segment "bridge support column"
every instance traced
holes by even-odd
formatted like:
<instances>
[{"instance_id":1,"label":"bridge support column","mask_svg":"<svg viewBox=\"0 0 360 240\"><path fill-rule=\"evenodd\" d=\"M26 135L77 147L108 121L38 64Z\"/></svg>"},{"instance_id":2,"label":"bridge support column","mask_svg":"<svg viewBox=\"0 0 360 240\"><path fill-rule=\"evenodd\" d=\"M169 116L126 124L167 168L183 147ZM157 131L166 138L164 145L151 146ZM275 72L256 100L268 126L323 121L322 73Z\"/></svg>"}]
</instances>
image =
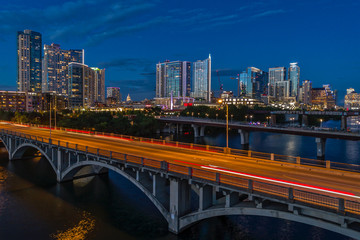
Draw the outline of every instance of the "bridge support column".
<instances>
[{"instance_id":1,"label":"bridge support column","mask_svg":"<svg viewBox=\"0 0 360 240\"><path fill-rule=\"evenodd\" d=\"M270 119L270 123L272 126L276 125L276 115L274 114L272 114Z\"/></svg>"},{"instance_id":2,"label":"bridge support column","mask_svg":"<svg viewBox=\"0 0 360 240\"><path fill-rule=\"evenodd\" d=\"M204 185L206 186L202 186L199 190L199 210L201 211L206 209L210 207L213 203L212 194L213 196L213 187L208 185Z\"/></svg>"},{"instance_id":3,"label":"bridge support column","mask_svg":"<svg viewBox=\"0 0 360 240\"><path fill-rule=\"evenodd\" d=\"M154 174L152 177L153 177L153 191L152 191L154 196L158 198L166 191L166 178L162 177L159 175Z\"/></svg>"},{"instance_id":4,"label":"bridge support column","mask_svg":"<svg viewBox=\"0 0 360 240\"><path fill-rule=\"evenodd\" d=\"M199 126L194 124L191 125L194 130L194 137L197 138L199 137Z\"/></svg>"},{"instance_id":5,"label":"bridge support column","mask_svg":"<svg viewBox=\"0 0 360 240\"><path fill-rule=\"evenodd\" d=\"M302 127L304 127L308 126L308 115L303 114L302 117Z\"/></svg>"},{"instance_id":6,"label":"bridge support column","mask_svg":"<svg viewBox=\"0 0 360 240\"><path fill-rule=\"evenodd\" d=\"M229 208L230 207L231 207L239 201L239 193L233 192L226 194L226 198L225 207Z\"/></svg>"},{"instance_id":7,"label":"bridge support column","mask_svg":"<svg viewBox=\"0 0 360 240\"><path fill-rule=\"evenodd\" d=\"M61 178L62 163L63 159L63 154L61 150L62 149L58 149L57 154L57 168L56 170L57 182L61 182L62 179Z\"/></svg>"},{"instance_id":8,"label":"bridge support column","mask_svg":"<svg viewBox=\"0 0 360 240\"><path fill-rule=\"evenodd\" d=\"M240 135L241 140L241 144L244 150L248 150L249 148L249 131L244 131L246 130L239 129L238 131Z\"/></svg>"},{"instance_id":9,"label":"bridge support column","mask_svg":"<svg viewBox=\"0 0 360 240\"><path fill-rule=\"evenodd\" d=\"M172 125L170 122L168 125L168 133L171 134L172 132Z\"/></svg>"},{"instance_id":10,"label":"bridge support column","mask_svg":"<svg viewBox=\"0 0 360 240\"><path fill-rule=\"evenodd\" d=\"M205 131L205 126L201 126L200 129L200 137L204 137Z\"/></svg>"},{"instance_id":11,"label":"bridge support column","mask_svg":"<svg viewBox=\"0 0 360 240\"><path fill-rule=\"evenodd\" d=\"M170 212L169 227L169 231L170 231L176 234L179 233L179 218L190 212L190 206L191 198L190 200L191 194L190 196L191 190L190 185L189 185L187 180L174 179L170 179Z\"/></svg>"},{"instance_id":12,"label":"bridge support column","mask_svg":"<svg viewBox=\"0 0 360 240\"><path fill-rule=\"evenodd\" d=\"M315 139L317 146L317 158L323 160L325 159L325 148L326 138L317 138Z\"/></svg>"},{"instance_id":13,"label":"bridge support column","mask_svg":"<svg viewBox=\"0 0 360 240\"><path fill-rule=\"evenodd\" d=\"M9 158L9 160L12 160L12 154L15 148L15 143L12 139L12 137L8 136L8 142L7 140L8 144Z\"/></svg>"},{"instance_id":14,"label":"bridge support column","mask_svg":"<svg viewBox=\"0 0 360 240\"><path fill-rule=\"evenodd\" d=\"M347 130L347 117L346 116L342 116L341 119L341 130Z\"/></svg>"}]
</instances>

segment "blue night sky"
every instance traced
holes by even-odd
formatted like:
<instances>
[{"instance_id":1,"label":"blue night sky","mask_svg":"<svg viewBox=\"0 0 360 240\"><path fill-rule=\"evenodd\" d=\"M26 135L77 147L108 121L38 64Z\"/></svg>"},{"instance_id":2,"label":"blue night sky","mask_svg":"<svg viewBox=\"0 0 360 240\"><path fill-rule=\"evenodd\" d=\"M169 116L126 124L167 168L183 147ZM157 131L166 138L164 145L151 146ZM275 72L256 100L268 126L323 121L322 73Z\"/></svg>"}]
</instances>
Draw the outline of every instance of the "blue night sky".
<instances>
[{"instance_id":1,"label":"blue night sky","mask_svg":"<svg viewBox=\"0 0 360 240\"><path fill-rule=\"evenodd\" d=\"M15 90L16 82L16 31L29 29L43 33L43 44L59 43L63 49L85 49L85 61L86 65L106 68L106 85L120 87L123 97L130 93L132 99L138 100L155 97L155 66L157 62L167 60L183 60L194 61L207 58L208 54L212 55L212 68L219 70L224 89L236 91L237 83L230 78L250 65L267 71L269 67L283 66L288 67L290 62L298 62L301 69L301 81L308 79L313 82L313 87L319 87L328 83L339 90L341 99L347 87L352 87L360 93L360 22L359 17L360 1L352 0L333 1L329 0L297 1L266 0L262 1L252 0L225 1L201 0L164 1L138 0L74 0L70 1L58 0L51 1L45 0L32 1L24 0L12 0L2 4L0 10L0 49L2 57L0 61L1 78L0 90ZM216 74L213 74L213 90L218 90L219 86Z\"/></svg>"}]
</instances>

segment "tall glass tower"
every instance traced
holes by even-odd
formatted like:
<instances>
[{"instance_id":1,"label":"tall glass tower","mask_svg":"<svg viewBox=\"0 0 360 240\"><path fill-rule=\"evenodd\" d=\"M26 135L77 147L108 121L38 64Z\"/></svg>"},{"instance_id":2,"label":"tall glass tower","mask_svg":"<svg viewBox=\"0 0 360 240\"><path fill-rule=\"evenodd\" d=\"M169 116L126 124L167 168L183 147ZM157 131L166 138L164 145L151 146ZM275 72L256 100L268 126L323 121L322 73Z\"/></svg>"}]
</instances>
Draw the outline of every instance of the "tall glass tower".
<instances>
[{"instance_id":1,"label":"tall glass tower","mask_svg":"<svg viewBox=\"0 0 360 240\"><path fill-rule=\"evenodd\" d=\"M30 30L26 30L17 32L17 64L18 62L17 71L17 91L36 92L41 92L42 76L42 36L40 33Z\"/></svg>"},{"instance_id":2,"label":"tall glass tower","mask_svg":"<svg viewBox=\"0 0 360 240\"><path fill-rule=\"evenodd\" d=\"M211 57L209 53L209 58L203 61L199 60L198 61L193 63L193 79L192 90L193 88L192 95L193 97L203 99L210 103L211 99Z\"/></svg>"},{"instance_id":3,"label":"tall glass tower","mask_svg":"<svg viewBox=\"0 0 360 240\"><path fill-rule=\"evenodd\" d=\"M190 62L184 61L175 61L171 62L167 61L162 63L158 63L156 66L156 97L161 98L172 97L170 96L179 97L189 97L191 89L191 66Z\"/></svg>"},{"instance_id":4,"label":"tall glass tower","mask_svg":"<svg viewBox=\"0 0 360 240\"><path fill-rule=\"evenodd\" d=\"M240 81L242 81L245 85L246 96L255 99L259 99L260 101L262 94L266 94L267 90L266 91L267 87L268 76L267 72L265 72L257 68L253 67L248 67L247 70L240 74Z\"/></svg>"},{"instance_id":5,"label":"tall glass tower","mask_svg":"<svg viewBox=\"0 0 360 240\"><path fill-rule=\"evenodd\" d=\"M84 63L84 50L65 50L60 48L60 45L54 43L50 45L44 45L43 71L42 82L42 92L50 91L54 91L59 94L68 95L68 81L69 75L68 66L70 62Z\"/></svg>"},{"instance_id":6,"label":"tall glass tower","mask_svg":"<svg viewBox=\"0 0 360 240\"><path fill-rule=\"evenodd\" d=\"M297 99L295 100L299 100L298 98L299 92L300 74L300 67L299 67L297 62L293 63L290 63L290 67L288 70L288 79L290 82L290 97L293 97Z\"/></svg>"}]
</instances>

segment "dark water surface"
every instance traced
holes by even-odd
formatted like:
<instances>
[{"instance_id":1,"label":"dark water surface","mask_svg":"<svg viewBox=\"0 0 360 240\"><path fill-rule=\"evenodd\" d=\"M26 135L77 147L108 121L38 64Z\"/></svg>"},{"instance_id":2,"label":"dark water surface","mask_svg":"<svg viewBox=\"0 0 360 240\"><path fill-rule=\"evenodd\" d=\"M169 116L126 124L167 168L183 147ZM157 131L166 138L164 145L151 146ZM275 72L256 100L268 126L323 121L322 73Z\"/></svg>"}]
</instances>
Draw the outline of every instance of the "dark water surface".
<instances>
[{"instance_id":1,"label":"dark water surface","mask_svg":"<svg viewBox=\"0 0 360 240\"><path fill-rule=\"evenodd\" d=\"M340 240L349 238L318 228L303 224L277 219L264 217L242 216L220 217L205 220L191 227L178 236L168 233L166 221L144 194L125 179L112 171L107 175L86 178L60 184L56 183L55 175L46 160L40 157L36 158L17 160L9 162L7 158L7 152L2 148L0 155L0 240L15 239L162 239L166 240L179 239L296 239L315 239ZM315 138L261 133L251 133L250 148L255 151L260 151L314 158L316 153ZM326 158L333 161L352 163L359 163L359 142L328 140L326 144ZM204 143L225 146L225 134L216 134L200 140ZM241 148L239 134L231 133L230 138L230 147ZM193 141L190 137L179 137L183 141Z\"/></svg>"}]
</instances>

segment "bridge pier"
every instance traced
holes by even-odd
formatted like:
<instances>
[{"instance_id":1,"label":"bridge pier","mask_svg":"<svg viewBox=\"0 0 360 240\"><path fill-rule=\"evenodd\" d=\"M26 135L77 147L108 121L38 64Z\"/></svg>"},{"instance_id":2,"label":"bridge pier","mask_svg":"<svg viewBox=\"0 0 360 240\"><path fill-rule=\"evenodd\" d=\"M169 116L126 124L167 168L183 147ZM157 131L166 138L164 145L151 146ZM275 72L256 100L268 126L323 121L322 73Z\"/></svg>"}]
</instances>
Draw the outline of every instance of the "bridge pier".
<instances>
[{"instance_id":1,"label":"bridge pier","mask_svg":"<svg viewBox=\"0 0 360 240\"><path fill-rule=\"evenodd\" d=\"M200 187L199 192L199 210L202 211L212 206L213 202L212 196L213 194L213 187L208 185L203 185L205 186Z\"/></svg>"},{"instance_id":2,"label":"bridge pier","mask_svg":"<svg viewBox=\"0 0 360 240\"><path fill-rule=\"evenodd\" d=\"M315 139L317 146L317 158L323 160L325 159L325 148L326 138L317 138Z\"/></svg>"},{"instance_id":3,"label":"bridge pier","mask_svg":"<svg viewBox=\"0 0 360 240\"><path fill-rule=\"evenodd\" d=\"M240 129L239 128L238 132L240 135L242 148L245 150L248 150L249 148L249 131L244 130Z\"/></svg>"},{"instance_id":4,"label":"bridge pier","mask_svg":"<svg viewBox=\"0 0 360 240\"><path fill-rule=\"evenodd\" d=\"M191 127L193 128L194 132L194 137L197 138L199 137L199 126L194 124L192 124Z\"/></svg>"},{"instance_id":5,"label":"bridge pier","mask_svg":"<svg viewBox=\"0 0 360 240\"><path fill-rule=\"evenodd\" d=\"M341 116L341 130L347 130L347 117L345 116Z\"/></svg>"},{"instance_id":6,"label":"bridge pier","mask_svg":"<svg viewBox=\"0 0 360 240\"><path fill-rule=\"evenodd\" d=\"M205 133L205 126L201 126L200 129L200 137L204 137Z\"/></svg>"},{"instance_id":7,"label":"bridge pier","mask_svg":"<svg viewBox=\"0 0 360 240\"><path fill-rule=\"evenodd\" d=\"M276 124L276 114L271 114L270 120L270 124L273 126L277 125Z\"/></svg>"},{"instance_id":8,"label":"bridge pier","mask_svg":"<svg viewBox=\"0 0 360 240\"><path fill-rule=\"evenodd\" d=\"M308 126L308 115L303 114L302 117L302 127L304 127Z\"/></svg>"},{"instance_id":9,"label":"bridge pier","mask_svg":"<svg viewBox=\"0 0 360 240\"><path fill-rule=\"evenodd\" d=\"M169 226L169 231L177 234L181 231L180 230L179 218L185 215L191 211L191 188L187 180L175 179L170 179L170 216L169 223L168 228Z\"/></svg>"}]
</instances>

